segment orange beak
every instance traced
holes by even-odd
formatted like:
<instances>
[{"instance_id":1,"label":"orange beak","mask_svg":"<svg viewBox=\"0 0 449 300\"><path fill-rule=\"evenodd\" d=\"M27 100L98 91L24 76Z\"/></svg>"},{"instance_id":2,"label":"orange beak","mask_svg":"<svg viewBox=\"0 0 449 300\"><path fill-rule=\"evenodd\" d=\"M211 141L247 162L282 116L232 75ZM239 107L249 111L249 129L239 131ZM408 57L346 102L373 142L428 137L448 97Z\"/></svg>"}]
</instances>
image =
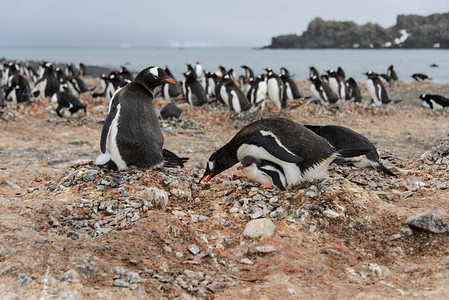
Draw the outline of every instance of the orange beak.
<instances>
[{"instance_id":1,"label":"orange beak","mask_svg":"<svg viewBox=\"0 0 449 300\"><path fill-rule=\"evenodd\" d=\"M209 182L212 175L212 173L209 174L203 177L200 181L200 184L204 179L205 183L208 183Z\"/></svg>"},{"instance_id":2,"label":"orange beak","mask_svg":"<svg viewBox=\"0 0 449 300\"><path fill-rule=\"evenodd\" d=\"M236 169L239 170L243 170L244 168L244 166L240 166Z\"/></svg>"},{"instance_id":3,"label":"orange beak","mask_svg":"<svg viewBox=\"0 0 449 300\"><path fill-rule=\"evenodd\" d=\"M173 84L176 82L174 80L167 78L169 79L163 79L166 81Z\"/></svg>"},{"instance_id":4,"label":"orange beak","mask_svg":"<svg viewBox=\"0 0 449 300\"><path fill-rule=\"evenodd\" d=\"M307 80L311 81L311 80L310 76Z\"/></svg>"},{"instance_id":5,"label":"orange beak","mask_svg":"<svg viewBox=\"0 0 449 300\"><path fill-rule=\"evenodd\" d=\"M368 75L366 73L362 73L362 75Z\"/></svg>"}]
</instances>

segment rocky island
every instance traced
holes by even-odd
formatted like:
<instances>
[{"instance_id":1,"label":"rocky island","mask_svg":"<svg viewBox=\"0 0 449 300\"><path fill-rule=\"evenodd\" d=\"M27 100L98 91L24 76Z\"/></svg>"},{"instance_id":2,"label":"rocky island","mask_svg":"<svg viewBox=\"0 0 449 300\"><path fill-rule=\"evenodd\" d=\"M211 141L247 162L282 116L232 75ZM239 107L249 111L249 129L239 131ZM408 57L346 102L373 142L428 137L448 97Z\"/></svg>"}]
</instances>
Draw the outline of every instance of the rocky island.
<instances>
[{"instance_id":1,"label":"rocky island","mask_svg":"<svg viewBox=\"0 0 449 300\"><path fill-rule=\"evenodd\" d=\"M370 23L362 25L357 24L351 21L326 21L320 18L316 18L309 23L307 30L300 35L294 34L280 35L272 38L271 44L263 48L449 48L449 13L443 13L426 16L410 15L398 15L396 25L388 28L384 28L378 24Z\"/></svg>"}]
</instances>

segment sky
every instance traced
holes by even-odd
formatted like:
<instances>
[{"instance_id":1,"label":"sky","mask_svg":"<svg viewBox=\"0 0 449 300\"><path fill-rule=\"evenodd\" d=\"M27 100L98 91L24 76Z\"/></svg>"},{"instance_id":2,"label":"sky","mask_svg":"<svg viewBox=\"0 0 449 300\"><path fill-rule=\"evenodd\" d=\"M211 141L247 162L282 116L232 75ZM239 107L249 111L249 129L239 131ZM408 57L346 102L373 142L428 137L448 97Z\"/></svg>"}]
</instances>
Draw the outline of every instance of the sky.
<instances>
[{"instance_id":1,"label":"sky","mask_svg":"<svg viewBox=\"0 0 449 300\"><path fill-rule=\"evenodd\" d=\"M0 0L3 4L0 22L0 46L64 46L153 47L226 46L258 47L269 45L272 37L284 34L302 34L307 28L309 22L317 17L327 20L352 21L361 24L372 22L387 27L395 25L397 14L416 14L425 16L434 13L442 13L449 12L449 0L443 0L347 0L309 0L305 1L293 0L224 0L218 1L208 0L31 0Z\"/></svg>"}]
</instances>

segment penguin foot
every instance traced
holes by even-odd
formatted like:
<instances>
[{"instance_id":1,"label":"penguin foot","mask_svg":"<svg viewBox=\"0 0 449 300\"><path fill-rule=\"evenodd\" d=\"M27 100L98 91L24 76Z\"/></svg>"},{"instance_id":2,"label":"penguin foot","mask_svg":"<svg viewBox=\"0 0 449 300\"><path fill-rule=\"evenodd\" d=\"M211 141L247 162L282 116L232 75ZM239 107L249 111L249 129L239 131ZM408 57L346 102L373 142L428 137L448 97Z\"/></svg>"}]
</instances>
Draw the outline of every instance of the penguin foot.
<instances>
[{"instance_id":1,"label":"penguin foot","mask_svg":"<svg viewBox=\"0 0 449 300\"><path fill-rule=\"evenodd\" d=\"M274 186L262 184L261 186L265 188L269 188L270 189L274 188Z\"/></svg>"}]
</instances>

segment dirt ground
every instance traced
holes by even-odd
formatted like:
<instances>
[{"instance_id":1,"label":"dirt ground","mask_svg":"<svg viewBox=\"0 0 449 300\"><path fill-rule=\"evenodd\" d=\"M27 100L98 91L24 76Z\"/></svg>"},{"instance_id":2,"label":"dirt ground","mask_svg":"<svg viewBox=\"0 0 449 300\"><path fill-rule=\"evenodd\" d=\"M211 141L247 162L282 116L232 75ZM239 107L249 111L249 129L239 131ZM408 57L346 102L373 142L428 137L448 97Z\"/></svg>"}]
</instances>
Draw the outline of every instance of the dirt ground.
<instances>
[{"instance_id":1,"label":"dirt ground","mask_svg":"<svg viewBox=\"0 0 449 300\"><path fill-rule=\"evenodd\" d=\"M271 105L260 113L232 114L216 103L200 107L190 107L181 100L176 101L183 111L182 121L161 122L165 139L165 148L190 159L183 169L163 169L115 173L98 169L92 162L98 154L100 135L108 104L106 99L82 95L81 100L88 104L88 117L69 120L57 117L48 99L35 100L32 105L16 109L7 109L0 118L0 299L75 299L94 298L117 299L131 298L182 299L208 298L225 299L389 299L447 299L449 294L449 234L426 231L407 225L408 218L427 212L439 212L445 223L449 222L448 156L449 152L449 110L432 111L421 107L417 94L433 92L449 96L449 85L430 83L399 83L388 88L390 97L402 102L379 108L346 103L336 106L324 107L293 100L288 109L273 113ZM286 191L267 189L247 180L234 166L207 184L197 182L204 171L204 164L213 152L231 139L241 127L260 118L282 116L304 124L332 124L346 126L368 137L382 153L383 161L398 177L387 176L374 170L332 165L326 180L290 188ZM251 239L243 236L245 225L257 217L273 220L276 232L269 238ZM167 202L150 195L151 187L165 192ZM307 82L298 82L303 95L310 96ZM157 99L155 105L158 112L169 101ZM425 151L431 151L429 158L420 158ZM99 84L96 79L89 79L89 85ZM325 214L330 210L338 215Z\"/></svg>"}]
</instances>

